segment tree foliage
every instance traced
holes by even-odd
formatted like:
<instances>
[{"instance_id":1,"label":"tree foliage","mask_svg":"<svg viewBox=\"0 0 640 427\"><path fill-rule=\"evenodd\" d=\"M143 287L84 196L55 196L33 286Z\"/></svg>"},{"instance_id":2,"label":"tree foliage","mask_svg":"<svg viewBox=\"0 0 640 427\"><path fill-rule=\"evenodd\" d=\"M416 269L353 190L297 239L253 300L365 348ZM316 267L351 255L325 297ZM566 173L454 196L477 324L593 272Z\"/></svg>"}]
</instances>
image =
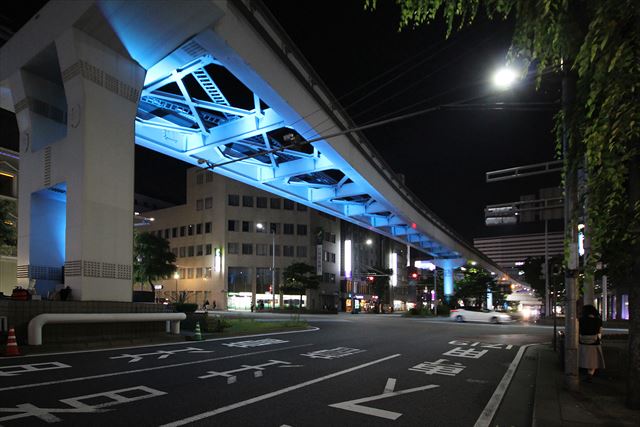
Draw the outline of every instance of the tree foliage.
<instances>
[{"instance_id":1,"label":"tree foliage","mask_svg":"<svg viewBox=\"0 0 640 427\"><path fill-rule=\"evenodd\" d=\"M148 282L153 290L153 281L164 278L168 278L172 273L176 271L175 261L176 257L170 250L169 241L150 233L146 232L144 233L136 234L134 238L134 254L133 265L134 281L141 283Z\"/></svg>"},{"instance_id":2,"label":"tree foliage","mask_svg":"<svg viewBox=\"0 0 640 427\"><path fill-rule=\"evenodd\" d=\"M487 296L487 292L499 292L496 281L491 274L484 270L472 267L467 269L464 273L463 279L455 283L455 296L456 300L462 300L465 306L470 306L481 307L486 304Z\"/></svg>"},{"instance_id":3,"label":"tree foliage","mask_svg":"<svg viewBox=\"0 0 640 427\"><path fill-rule=\"evenodd\" d=\"M294 263L285 268L283 272L284 283L280 287L281 291L285 293L294 293L300 295L300 299L302 302L302 297L306 292L308 290L318 288L320 281L320 277L315 274L315 266L300 262L298 263Z\"/></svg>"},{"instance_id":4,"label":"tree foliage","mask_svg":"<svg viewBox=\"0 0 640 427\"><path fill-rule=\"evenodd\" d=\"M12 246L16 246L17 243L15 202L13 201L1 199L0 202L0 245Z\"/></svg>"}]
</instances>

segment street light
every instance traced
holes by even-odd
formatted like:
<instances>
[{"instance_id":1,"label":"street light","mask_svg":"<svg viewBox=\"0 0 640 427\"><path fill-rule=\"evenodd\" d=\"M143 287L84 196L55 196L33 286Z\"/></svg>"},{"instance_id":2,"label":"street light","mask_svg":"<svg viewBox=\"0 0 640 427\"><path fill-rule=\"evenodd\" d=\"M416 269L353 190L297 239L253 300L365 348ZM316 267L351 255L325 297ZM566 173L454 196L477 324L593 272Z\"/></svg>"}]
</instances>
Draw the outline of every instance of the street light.
<instances>
[{"instance_id":1,"label":"street light","mask_svg":"<svg viewBox=\"0 0 640 427\"><path fill-rule=\"evenodd\" d=\"M272 284L272 310L276 311L275 310L275 297L276 293L275 278L275 230L273 229L268 230L272 236L272 264L271 268ZM257 223L256 226L259 230L265 229L265 225L261 223Z\"/></svg>"},{"instance_id":2,"label":"street light","mask_svg":"<svg viewBox=\"0 0 640 427\"><path fill-rule=\"evenodd\" d=\"M180 277L179 273L177 271L175 272L174 273L173 277L175 280L175 285L176 297L176 301L178 301L178 280Z\"/></svg>"},{"instance_id":3,"label":"street light","mask_svg":"<svg viewBox=\"0 0 640 427\"><path fill-rule=\"evenodd\" d=\"M517 78L517 73L512 69L504 67L495 72L493 78L493 82L496 87L502 90L507 90L513 85Z\"/></svg>"}]
</instances>

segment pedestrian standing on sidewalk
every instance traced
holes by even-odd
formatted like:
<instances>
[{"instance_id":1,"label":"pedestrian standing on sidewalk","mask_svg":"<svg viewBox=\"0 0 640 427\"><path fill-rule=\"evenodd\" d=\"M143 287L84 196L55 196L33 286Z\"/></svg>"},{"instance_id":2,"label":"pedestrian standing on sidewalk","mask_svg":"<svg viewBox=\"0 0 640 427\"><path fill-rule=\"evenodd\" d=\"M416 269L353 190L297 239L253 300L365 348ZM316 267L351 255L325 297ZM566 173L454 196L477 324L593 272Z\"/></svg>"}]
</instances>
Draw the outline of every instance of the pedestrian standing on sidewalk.
<instances>
[{"instance_id":1,"label":"pedestrian standing on sidewalk","mask_svg":"<svg viewBox=\"0 0 640 427\"><path fill-rule=\"evenodd\" d=\"M602 325L602 321L596 309L593 305L584 305L582 315L579 320L579 367L587 369L587 382L591 382L593 376L597 369L604 369L605 367L603 354L601 346Z\"/></svg>"}]
</instances>

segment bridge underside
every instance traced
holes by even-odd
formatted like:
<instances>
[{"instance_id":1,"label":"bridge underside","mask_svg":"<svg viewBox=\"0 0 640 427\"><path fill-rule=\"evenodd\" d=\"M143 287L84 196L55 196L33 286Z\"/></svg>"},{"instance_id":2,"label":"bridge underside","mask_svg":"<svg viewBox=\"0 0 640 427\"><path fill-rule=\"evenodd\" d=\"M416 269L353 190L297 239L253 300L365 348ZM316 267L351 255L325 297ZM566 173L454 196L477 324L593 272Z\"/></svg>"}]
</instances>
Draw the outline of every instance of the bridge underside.
<instances>
[{"instance_id":1,"label":"bridge underside","mask_svg":"<svg viewBox=\"0 0 640 427\"><path fill-rule=\"evenodd\" d=\"M460 254L420 232L417 222L401 216L392 202L383 197L370 181L355 171L350 162L330 150L332 142L316 137L320 131L311 127L303 114L293 111L281 111L276 106L289 104L287 100L269 90L269 84L258 77L244 62L235 60L237 54L215 49L221 45L214 33L204 33L193 38L148 70L136 118L136 143L151 149L288 198L402 241L435 257L456 259ZM223 58L232 58L232 70ZM333 124L324 122L324 129Z\"/></svg>"}]
</instances>

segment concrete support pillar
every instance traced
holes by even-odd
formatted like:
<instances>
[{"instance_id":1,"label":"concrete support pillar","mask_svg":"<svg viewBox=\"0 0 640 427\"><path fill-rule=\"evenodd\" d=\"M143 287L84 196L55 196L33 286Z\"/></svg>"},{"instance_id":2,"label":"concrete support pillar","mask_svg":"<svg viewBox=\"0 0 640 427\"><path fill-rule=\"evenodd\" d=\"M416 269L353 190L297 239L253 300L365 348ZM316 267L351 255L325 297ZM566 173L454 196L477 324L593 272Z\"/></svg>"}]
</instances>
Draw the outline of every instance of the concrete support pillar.
<instances>
[{"instance_id":1,"label":"concrete support pillar","mask_svg":"<svg viewBox=\"0 0 640 427\"><path fill-rule=\"evenodd\" d=\"M448 300L453 293L453 268L451 267L445 267L444 270L444 294L446 299Z\"/></svg>"},{"instance_id":2,"label":"concrete support pillar","mask_svg":"<svg viewBox=\"0 0 640 427\"><path fill-rule=\"evenodd\" d=\"M444 295L447 303L454 292L453 270L462 266L466 263L466 260L462 258L457 258L455 259L437 259L432 261L435 265L443 269L444 275Z\"/></svg>"},{"instance_id":3,"label":"concrete support pillar","mask_svg":"<svg viewBox=\"0 0 640 427\"><path fill-rule=\"evenodd\" d=\"M32 61L34 65L20 70L11 77L11 86L20 133L20 178L18 256L18 279L23 286L34 280L42 293L49 291L62 281L72 289L72 298L82 300L131 301L134 156L134 127L137 104L146 72L137 63L75 28L70 28Z\"/></svg>"}]
</instances>

